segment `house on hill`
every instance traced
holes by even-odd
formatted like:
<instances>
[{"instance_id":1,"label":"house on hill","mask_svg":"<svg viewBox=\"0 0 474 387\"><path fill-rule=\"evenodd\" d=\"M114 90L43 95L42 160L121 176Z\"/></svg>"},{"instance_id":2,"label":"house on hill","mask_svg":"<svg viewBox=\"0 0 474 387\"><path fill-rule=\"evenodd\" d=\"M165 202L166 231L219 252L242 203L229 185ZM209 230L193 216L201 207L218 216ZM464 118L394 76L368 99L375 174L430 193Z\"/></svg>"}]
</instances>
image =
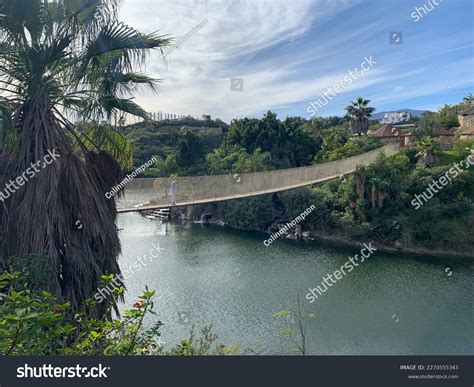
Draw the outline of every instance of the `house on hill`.
<instances>
[{"instance_id":1,"label":"house on hill","mask_svg":"<svg viewBox=\"0 0 474 387\"><path fill-rule=\"evenodd\" d=\"M438 138L441 148L445 149L450 148L453 146L454 133L446 129L442 128L434 128L432 131L434 136Z\"/></svg>"},{"instance_id":2,"label":"house on hill","mask_svg":"<svg viewBox=\"0 0 474 387\"><path fill-rule=\"evenodd\" d=\"M459 134L459 138L462 140L474 139L474 125L471 126L464 130Z\"/></svg>"},{"instance_id":3,"label":"house on hill","mask_svg":"<svg viewBox=\"0 0 474 387\"><path fill-rule=\"evenodd\" d=\"M463 127L472 127L474 124L474 104L472 104L470 108L469 108L464 111L459 112L458 116L458 120L462 128Z\"/></svg>"},{"instance_id":4,"label":"house on hill","mask_svg":"<svg viewBox=\"0 0 474 387\"><path fill-rule=\"evenodd\" d=\"M370 135L380 138L384 144L393 143L397 143L401 146L405 146L409 144L409 138L411 134L389 124L386 124L378 129L370 133Z\"/></svg>"}]
</instances>

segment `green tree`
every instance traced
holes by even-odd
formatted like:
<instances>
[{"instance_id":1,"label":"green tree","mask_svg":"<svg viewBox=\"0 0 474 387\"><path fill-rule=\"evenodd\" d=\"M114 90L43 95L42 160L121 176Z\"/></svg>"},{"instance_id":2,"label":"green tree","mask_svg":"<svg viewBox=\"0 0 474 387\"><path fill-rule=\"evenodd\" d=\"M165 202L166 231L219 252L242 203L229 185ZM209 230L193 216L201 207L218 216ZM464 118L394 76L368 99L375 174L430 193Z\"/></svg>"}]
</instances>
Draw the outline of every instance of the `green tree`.
<instances>
[{"instance_id":1,"label":"green tree","mask_svg":"<svg viewBox=\"0 0 474 387\"><path fill-rule=\"evenodd\" d=\"M441 127L444 128L448 129L454 127L459 127L460 125L457 117L460 110L458 105L446 105L440 109L439 112L439 122Z\"/></svg>"},{"instance_id":2,"label":"green tree","mask_svg":"<svg viewBox=\"0 0 474 387\"><path fill-rule=\"evenodd\" d=\"M239 120L233 120L230 126L223 143L227 147L232 147L236 145L244 149L249 153L253 153L258 147L264 152L270 152L272 159L272 163L275 168L282 168L297 167L310 164L311 160L319 149L319 142L309 134L304 131L303 128L305 121L297 117L290 117L281 122L275 113L269 111L261 120L244 118Z\"/></svg>"},{"instance_id":3,"label":"green tree","mask_svg":"<svg viewBox=\"0 0 474 387\"><path fill-rule=\"evenodd\" d=\"M199 168L202 167L205 161L205 146L200 136L190 131L186 131L183 136L179 139L176 160L177 165L184 174L195 174Z\"/></svg>"},{"instance_id":4,"label":"green tree","mask_svg":"<svg viewBox=\"0 0 474 387\"><path fill-rule=\"evenodd\" d=\"M226 174L236 172L258 172L273 169L271 165L271 156L269 152L264 152L258 147L251 155L244 149L237 146L231 147L233 148L223 147L219 148L208 154L206 157L208 164L209 172L212 174Z\"/></svg>"},{"instance_id":5,"label":"green tree","mask_svg":"<svg viewBox=\"0 0 474 387\"><path fill-rule=\"evenodd\" d=\"M438 155L440 152L440 146L439 141L437 138L426 136L421 139L417 144L417 148L418 152L417 152L416 156L419 157L418 162L420 164L430 168L434 166L439 159Z\"/></svg>"},{"instance_id":6,"label":"green tree","mask_svg":"<svg viewBox=\"0 0 474 387\"><path fill-rule=\"evenodd\" d=\"M369 118L375 110L375 108L369 106L370 100L362 99L364 98L360 97L356 100L351 102L345 109L350 117L351 130L353 134L359 134L368 132L369 122Z\"/></svg>"},{"instance_id":7,"label":"green tree","mask_svg":"<svg viewBox=\"0 0 474 387\"><path fill-rule=\"evenodd\" d=\"M79 308L81 301L93 295L103 274L120 274L117 258L120 253L120 243L115 222L116 208L114 201L105 198L105 194L120 180L121 170L116 160L96 144L88 144L77 133L77 128L67 118L74 116L84 120L113 120L121 117L121 112L146 117L146 112L131 100L138 87L155 88L155 80L136 70L137 66L143 64L149 51L165 47L169 40L154 34L144 34L116 20L119 0L92 0L88 1L66 0L3 0L0 5L0 85L2 92L0 103L2 110L9 113L7 119L3 119L3 126L14 124L16 134L12 148L3 151L1 157L0 186L23 175L32 163L40 162L48 152L55 151L59 156L54 164L44 168L0 205L0 266L5 266L11 257L26 257L30 263L42 268L46 276L49 290L64 297L74 309ZM98 316L106 312L104 303L93 310Z\"/></svg>"},{"instance_id":8,"label":"green tree","mask_svg":"<svg viewBox=\"0 0 474 387\"><path fill-rule=\"evenodd\" d=\"M350 134L347 130L340 128L332 128L332 129L325 131L322 138L322 143L321 152L317 156L317 160L325 160L327 155L331 152L335 151L342 148L350 139Z\"/></svg>"},{"instance_id":9,"label":"green tree","mask_svg":"<svg viewBox=\"0 0 474 387\"><path fill-rule=\"evenodd\" d=\"M424 137L433 135L433 129L438 128L436 127L441 127L441 121L439 113L435 112L426 112L421 115L417 126L413 132L415 139L420 139Z\"/></svg>"}]
</instances>

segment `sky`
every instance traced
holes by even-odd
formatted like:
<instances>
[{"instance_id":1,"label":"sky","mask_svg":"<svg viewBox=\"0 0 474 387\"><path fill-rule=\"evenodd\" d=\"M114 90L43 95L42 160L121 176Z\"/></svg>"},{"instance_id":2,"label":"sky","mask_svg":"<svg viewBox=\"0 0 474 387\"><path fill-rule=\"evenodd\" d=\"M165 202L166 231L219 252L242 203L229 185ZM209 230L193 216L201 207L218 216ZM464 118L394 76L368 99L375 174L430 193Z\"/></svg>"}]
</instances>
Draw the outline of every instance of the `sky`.
<instances>
[{"instance_id":1,"label":"sky","mask_svg":"<svg viewBox=\"0 0 474 387\"><path fill-rule=\"evenodd\" d=\"M404 109L436 110L445 104L457 103L474 90L474 1L468 0L244 0L213 1L209 0L124 0L120 13L120 20L144 32L157 32L183 42L179 46L170 48L165 59L158 51L151 54L144 71L161 80L156 94L145 92L135 98L147 111L189 115L199 117L205 113L228 122L235 118L260 117L269 110L276 112L281 119L290 116L311 117L310 103L327 94L326 104L317 105L316 116L343 115L345 106L359 96L369 99L376 112ZM371 66L364 65L365 71L353 72L369 59ZM335 92L334 86L344 79L346 84ZM237 90L231 90L232 81ZM333 88L329 95L327 88Z\"/></svg>"}]
</instances>

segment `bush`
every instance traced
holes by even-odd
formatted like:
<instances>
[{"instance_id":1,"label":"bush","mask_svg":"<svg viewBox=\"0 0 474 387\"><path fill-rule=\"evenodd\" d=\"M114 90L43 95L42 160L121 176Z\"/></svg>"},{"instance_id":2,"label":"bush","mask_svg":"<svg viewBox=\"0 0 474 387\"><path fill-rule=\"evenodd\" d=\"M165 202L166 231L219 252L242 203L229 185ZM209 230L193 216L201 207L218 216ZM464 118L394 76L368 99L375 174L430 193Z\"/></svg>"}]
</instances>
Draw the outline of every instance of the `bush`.
<instances>
[{"instance_id":1,"label":"bush","mask_svg":"<svg viewBox=\"0 0 474 387\"><path fill-rule=\"evenodd\" d=\"M144 321L151 315L155 315L153 298L156 292L146 289L130 309L124 310L122 318L109 319L105 318L99 319L93 318L86 313L71 314L71 306L68 302L64 303L54 295L46 291L36 291L29 288L29 280L20 272L5 272L0 277L0 355L85 355L89 356L110 355L178 355L184 356L214 354L221 355L236 354L240 348L234 345L228 346L216 344L217 336L212 332L212 326L206 326L202 329L200 337L196 338L192 327L190 338L183 340L175 347L165 351L160 338L160 328L162 324L159 320L150 328L144 330ZM85 300L88 307L97 302L94 300ZM123 293L123 288L117 288L117 294ZM104 275L104 284L111 279Z\"/></svg>"},{"instance_id":2,"label":"bush","mask_svg":"<svg viewBox=\"0 0 474 387\"><path fill-rule=\"evenodd\" d=\"M160 336L159 322L152 328L144 332L140 332L145 315L154 314L152 297L156 292L146 290L134 305L132 309L125 310L123 318L109 320L105 318L99 319L93 318L84 313L72 315L70 303L58 300L56 296L46 291L36 291L29 289L27 279L20 272L6 273L0 275L0 288L2 292L0 303L0 355L136 355L148 352L153 342L152 338ZM90 306L96 300L86 300L86 304Z\"/></svg>"}]
</instances>

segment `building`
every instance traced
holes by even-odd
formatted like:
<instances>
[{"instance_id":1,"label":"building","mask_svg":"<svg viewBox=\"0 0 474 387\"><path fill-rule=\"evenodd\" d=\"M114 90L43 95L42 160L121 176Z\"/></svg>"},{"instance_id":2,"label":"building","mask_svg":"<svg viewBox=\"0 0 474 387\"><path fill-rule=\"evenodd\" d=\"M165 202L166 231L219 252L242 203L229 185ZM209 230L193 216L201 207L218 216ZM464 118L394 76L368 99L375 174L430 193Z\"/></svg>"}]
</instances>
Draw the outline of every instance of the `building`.
<instances>
[{"instance_id":1,"label":"building","mask_svg":"<svg viewBox=\"0 0 474 387\"><path fill-rule=\"evenodd\" d=\"M385 113L383 119L379 122L386 124L393 124L410 121L411 117L410 113L408 112L392 112L388 113Z\"/></svg>"},{"instance_id":2,"label":"building","mask_svg":"<svg viewBox=\"0 0 474 387\"><path fill-rule=\"evenodd\" d=\"M380 138L384 144L393 143L397 143L401 145L399 146L404 146L409 144L409 138L411 134L399 128L394 127L389 124L386 124L381 127L375 131L368 134Z\"/></svg>"},{"instance_id":3,"label":"building","mask_svg":"<svg viewBox=\"0 0 474 387\"><path fill-rule=\"evenodd\" d=\"M442 128L434 128L432 131L434 136L438 138L441 148L445 149L450 148L453 146L454 133L446 129Z\"/></svg>"},{"instance_id":4,"label":"building","mask_svg":"<svg viewBox=\"0 0 474 387\"><path fill-rule=\"evenodd\" d=\"M161 111L158 112L153 112L149 113L151 119L155 121L170 120L177 120L185 118L187 116L178 114L165 113Z\"/></svg>"},{"instance_id":5,"label":"building","mask_svg":"<svg viewBox=\"0 0 474 387\"><path fill-rule=\"evenodd\" d=\"M459 139L464 140L474 139L474 125L471 126L463 130L459 135Z\"/></svg>"},{"instance_id":6,"label":"building","mask_svg":"<svg viewBox=\"0 0 474 387\"><path fill-rule=\"evenodd\" d=\"M474 104L472 104L471 107L464 111L458 113L458 120L462 128L463 127L470 127L474 125Z\"/></svg>"}]
</instances>

